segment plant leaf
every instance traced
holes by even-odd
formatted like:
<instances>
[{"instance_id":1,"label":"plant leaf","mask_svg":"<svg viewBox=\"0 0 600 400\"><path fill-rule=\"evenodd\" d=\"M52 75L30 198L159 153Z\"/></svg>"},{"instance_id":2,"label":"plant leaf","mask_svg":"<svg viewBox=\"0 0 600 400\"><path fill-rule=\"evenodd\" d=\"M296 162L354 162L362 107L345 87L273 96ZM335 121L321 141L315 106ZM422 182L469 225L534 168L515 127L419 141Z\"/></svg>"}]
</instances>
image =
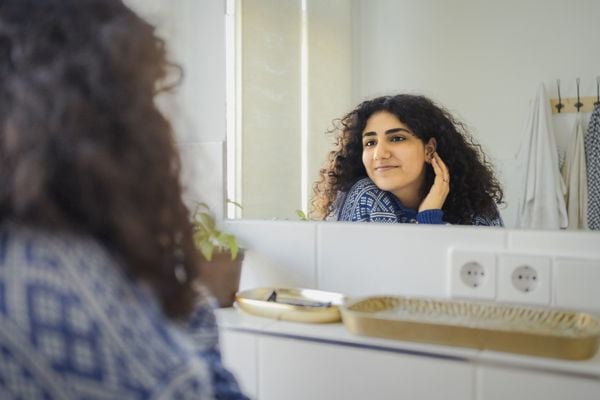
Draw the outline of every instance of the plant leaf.
<instances>
[{"instance_id":1,"label":"plant leaf","mask_svg":"<svg viewBox=\"0 0 600 400\"><path fill-rule=\"evenodd\" d=\"M211 261L212 259L214 249L214 245L209 241L203 241L198 243L197 243L203 256L207 261Z\"/></svg>"},{"instance_id":2,"label":"plant leaf","mask_svg":"<svg viewBox=\"0 0 600 400\"><path fill-rule=\"evenodd\" d=\"M197 212L197 220L204 229L210 233L212 233L215 229L215 222L213 217L207 213L203 212L199 212L198 214Z\"/></svg>"},{"instance_id":3,"label":"plant leaf","mask_svg":"<svg viewBox=\"0 0 600 400\"><path fill-rule=\"evenodd\" d=\"M228 246L230 250L231 254L231 259L234 260L236 259L239 251L239 249L236 238L232 235L227 235Z\"/></svg>"},{"instance_id":4,"label":"plant leaf","mask_svg":"<svg viewBox=\"0 0 600 400\"><path fill-rule=\"evenodd\" d=\"M200 251L203 257L208 261L212 260L215 247L221 250L229 251L233 260L237 258L239 252L239 248L235 236L221 231L217 227L214 217L206 203L198 203L193 215L193 237L195 245ZM241 208L241 204L228 200L227 201Z\"/></svg>"},{"instance_id":5,"label":"plant leaf","mask_svg":"<svg viewBox=\"0 0 600 400\"><path fill-rule=\"evenodd\" d=\"M308 217L307 216L303 210L298 209L297 211L296 209L296 213L300 220L304 221L308 221Z\"/></svg>"},{"instance_id":6,"label":"plant leaf","mask_svg":"<svg viewBox=\"0 0 600 400\"><path fill-rule=\"evenodd\" d=\"M230 199L226 199L226 202L234 205L240 209L241 210L243 209L242 205L240 203Z\"/></svg>"}]
</instances>

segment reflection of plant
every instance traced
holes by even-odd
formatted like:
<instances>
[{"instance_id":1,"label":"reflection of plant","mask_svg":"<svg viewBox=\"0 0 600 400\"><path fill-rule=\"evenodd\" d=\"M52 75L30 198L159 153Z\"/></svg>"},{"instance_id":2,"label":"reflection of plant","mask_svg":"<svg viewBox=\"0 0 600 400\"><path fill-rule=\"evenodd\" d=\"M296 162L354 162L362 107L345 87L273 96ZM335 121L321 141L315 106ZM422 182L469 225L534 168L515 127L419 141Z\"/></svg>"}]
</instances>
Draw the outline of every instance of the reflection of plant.
<instances>
[{"instance_id":1,"label":"reflection of plant","mask_svg":"<svg viewBox=\"0 0 600 400\"><path fill-rule=\"evenodd\" d=\"M228 198L227 197L226 202L235 206L239 208L240 209L242 209L243 208L241 204L240 203L235 201Z\"/></svg>"},{"instance_id":2,"label":"reflection of plant","mask_svg":"<svg viewBox=\"0 0 600 400\"><path fill-rule=\"evenodd\" d=\"M302 210L299 209L295 211L297 215L301 221L308 221L309 219L305 212Z\"/></svg>"},{"instance_id":3,"label":"reflection of plant","mask_svg":"<svg viewBox=\"0 0 600 400\"><path fill-rule=\"evenodd\" d=\"M230 251L232 260L236 259L239 251L239 247L235 236L224 232L217 228L214 216L207 205L204 203L199 203L194 212L192 221L193 225L193 237L196 246L207 261L211 261L215 250L222 252Z\"/></svg>"}]
</instances>

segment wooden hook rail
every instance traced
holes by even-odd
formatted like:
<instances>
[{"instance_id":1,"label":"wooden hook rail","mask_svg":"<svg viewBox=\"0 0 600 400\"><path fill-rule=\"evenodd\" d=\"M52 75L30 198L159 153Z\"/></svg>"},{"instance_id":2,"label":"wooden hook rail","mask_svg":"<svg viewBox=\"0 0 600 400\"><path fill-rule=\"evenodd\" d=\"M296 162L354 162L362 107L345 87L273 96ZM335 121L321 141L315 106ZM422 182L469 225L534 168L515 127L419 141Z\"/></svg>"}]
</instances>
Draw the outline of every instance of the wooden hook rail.
<instances>
[{"instance_id":1,"label":"wooden hook rail","mask_svg":"<svg viewBox=\"0 0 600 400\"><path fill-rule=\"evenodd\" d=\"M571 98L562 98L561 101L564 107L560 111L561 114L568 113L576 113L577 109L575 105L578 100L576 97ZM579 99L583 105L578 112L592 112L594 108L594 104L597 100L597 97L593 96L586 96ZM560 100L557 98L552 98L550 102L553 115L559 113L556 106Z\"/></svg>"}]
</instances>

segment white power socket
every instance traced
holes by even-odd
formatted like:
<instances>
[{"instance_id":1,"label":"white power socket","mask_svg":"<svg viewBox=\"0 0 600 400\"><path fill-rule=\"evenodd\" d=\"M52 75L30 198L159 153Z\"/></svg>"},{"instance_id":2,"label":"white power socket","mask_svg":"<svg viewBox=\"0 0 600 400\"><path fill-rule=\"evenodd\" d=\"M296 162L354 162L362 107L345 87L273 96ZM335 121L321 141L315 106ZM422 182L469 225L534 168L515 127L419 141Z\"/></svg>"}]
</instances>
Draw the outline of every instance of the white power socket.
<instances>
[{"instance_id":1,"label":"white power socket","mask_svg":"<svg viewBox=\"0 0 600 400\"><path fill-rule=\"evenodd\" d=\"M485 270L484 266L479 262L475 261L470 261L460 267L460 276L461 280L465 285L474 289L481 286L485 281L486 277Z\"/></svg>"},{"instance_id":2,"label":"white power socket","mask_svg":"<svg viewBox=\"0 0 600 400\"><path fill-rule=\"evenodd\" d=\"M506 254L499 255L498 276L498 301L515 302L519 303L550 304L551 296L551 258L543 256Z\"/></svg>"},{"instance_id":3,"label":"white power socket","mask_svg":"<svg viewBox=\"0 0 600 400\"><path fill-rule=\"evenodd\" d=\"M448 291L449 296L455 298L469 298L494 299L496 294L496 257L493 250L488 252L481 250L473 251L451 248L449 252Z\"/></svg>"},{"instance_id":4,"label":"white power socket","mask_svg":"<svg viewBox=\"0 0 600 400\"><path fill-rule=\"evenodd\" d=\"M526 293L531 292L537 289L538 283L538 275L537 270L532 267L528 265L522 265L515 268L512 273L511 278L512 283L514 288L521 292Z\"/></svg>"}]
</instances>

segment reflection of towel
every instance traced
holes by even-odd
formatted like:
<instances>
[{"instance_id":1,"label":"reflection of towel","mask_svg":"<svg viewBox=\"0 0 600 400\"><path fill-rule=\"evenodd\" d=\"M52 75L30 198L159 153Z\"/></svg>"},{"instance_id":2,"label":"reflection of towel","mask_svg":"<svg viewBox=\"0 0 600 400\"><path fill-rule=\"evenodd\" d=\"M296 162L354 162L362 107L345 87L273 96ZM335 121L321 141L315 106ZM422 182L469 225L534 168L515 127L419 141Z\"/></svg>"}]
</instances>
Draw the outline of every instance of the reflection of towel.
<instances>
[{"instance_id":1,"label":"reflection of towel","mask_svg":"<svg viewBox=\"0 0 600 400\"><path fill-rule=\"evenodd\" d=\"M519 166L519 171L522 171L523 177L520 200L518 206L517 227L524 228L551 229L566 228L568 223L564 198L565 186L559 171L557 148L551 122L550 104L547 100L544 86L541 84L535 97L517 159Z\"/></svg>"},{"instance_id":2,"label":"reflection of towel","mask_svg":"<svg viewBox=\"0 0 600 400\"><path fill-rule=\"evenodd\" d=\"M585 138L585 148L587 168L588 204L587 220L589 228L593 230L600 230L600 106L596 106L592 113L588 127L587 134Z\"/></svg>"},{"instance_id":3,"label":"reflection of towel","mask_svg":"<svg viewBox=\"0 0 600 400\"><path fill-rule=\"evenodd\" d=\"M561 172L566 185L567 191L565 198L568 217L568 229L587 229L587 189L586 166L583 129L580 115L578 115L575 125L573 134L567 150L565 161Z\"/></svg>"}]
</instances>

